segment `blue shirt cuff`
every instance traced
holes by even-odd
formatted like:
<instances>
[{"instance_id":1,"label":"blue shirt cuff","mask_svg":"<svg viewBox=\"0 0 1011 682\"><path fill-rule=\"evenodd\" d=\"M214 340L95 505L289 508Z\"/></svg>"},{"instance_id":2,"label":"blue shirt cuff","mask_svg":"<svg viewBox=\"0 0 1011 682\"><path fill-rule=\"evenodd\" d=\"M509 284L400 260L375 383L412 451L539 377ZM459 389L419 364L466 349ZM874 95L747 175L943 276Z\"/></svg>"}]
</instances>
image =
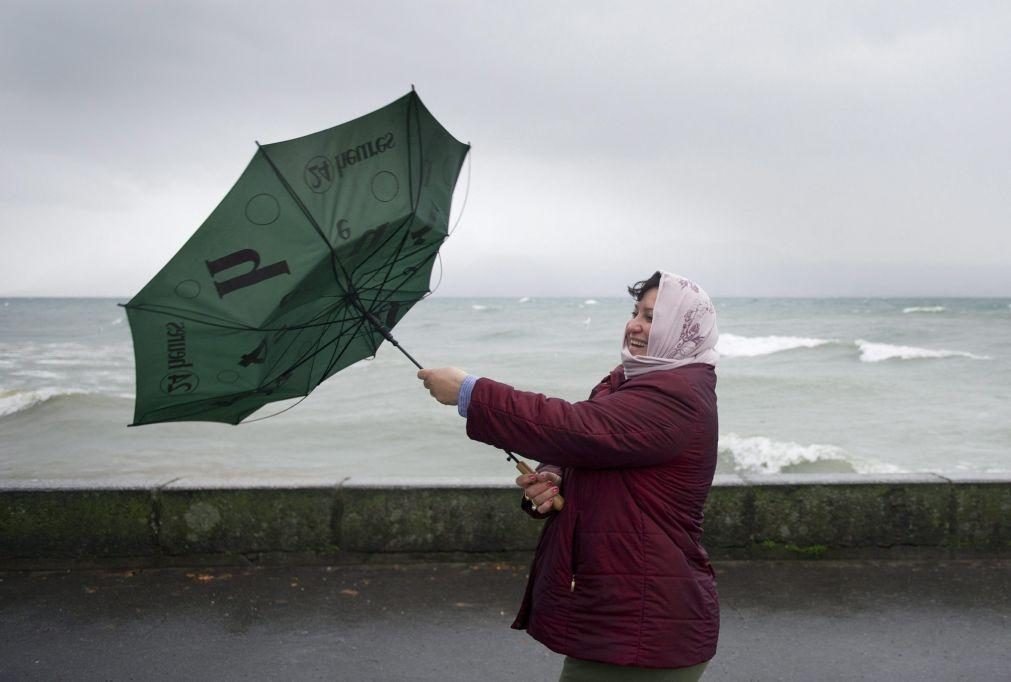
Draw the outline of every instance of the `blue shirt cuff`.
<instances>
[{"instance_id":1,"label":"blue shirt cuff","mask_svg":"<svg viewBox=\"0 0 1011 682\"><path fill-rule=\"evenodd\" d=\"M479 377L472 375L467 375L460 388L457 402L458 412L460 416L466 418L469 405L474 387Z\"/></svg>"}]
</instances>

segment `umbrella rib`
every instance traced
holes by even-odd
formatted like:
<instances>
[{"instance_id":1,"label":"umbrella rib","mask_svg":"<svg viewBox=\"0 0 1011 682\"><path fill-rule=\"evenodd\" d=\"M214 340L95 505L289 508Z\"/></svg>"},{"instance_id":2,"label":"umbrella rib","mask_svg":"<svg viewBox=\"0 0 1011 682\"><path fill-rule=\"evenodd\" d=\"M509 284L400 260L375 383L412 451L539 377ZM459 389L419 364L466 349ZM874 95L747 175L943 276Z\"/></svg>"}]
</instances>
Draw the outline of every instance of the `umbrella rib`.
<instances>
[{"instance_id":1,"label":"umbrella rib","mask_svg":"<svg viewBox=\"0 0 1011 682\"><path fill-rule=\"evenodd\" d=\"M424 252L427 249L421 248L407 253L403 253L403 247L409 234L408 232L403 238L395 253L389 260L389 262L378 266L371 270L358 273L360 280L366 280L385 269L388 271L380 286L392 276L389 273L393 266L415 255L420 252ZM367 263L367 259L358 267L362 267ZM370 254L370 258L376 254Z\"/></svg>"},{"instance_id":2,"label":"umbrella rib","mask_svg":"<svg viewBox=\"0 0 1011 682\"><path fill-rule=\"evenodd\" d=\"M334 341L344 336L344 326L354 319L349 317L342 317L340 320L334 319L328 320L327 326L322 330L315 340L311 349L298 359L296 363L288 368L285 372L292 372L306 362L312 361L306 381L306 393L310 392L315 386L312 383L312 375L317 356L321 353L326 346L321 346L322 339L332 326L339 323L341 326ZM330 313L335 313L339 310L335 306ZM348 340L348 344L354 337ZM316 386L321 382L316 382Z\"/></svg>"},{"instance_id":3,"label":"umbrella rib","mask_svg":"<svg viewBox=\"0 0 1011 682\"><path fill-rule=\"evenodd\" d=\"M423 253L428 250L426 247L419 247L418 249L399 255L394 263L401 262L419 254ZM367 278L381 271L386 266L381 266L361 274L362 278ZM404 276L402 272L401 274L383 281L379 286L381 286L391 279ZM368 287L364 288L359 287L357 291L370 290Z\"/></svg>"},{"instance_id":4,"label":"umbrella rib","mask_svg":"<svg viewBox=\"0 0 1011 682\"><path fill-rule=\"evenodd\" d=\"M347 351L350 346L351 341L358 335L358 331L364 326L367 318L363 317L357 321L357 328L347 341L343 348L337 353L335 348L334 354L331 355L331 361L323 372L321 380L317 384L322 382L330 373L333 368L340 360ZM343 325L342 327L342 334L327 344L335 343L341 338L347 335L343 333ZM375 354L375 345L373 352Z\"/></svg>"},{"instance_id":5,"label":"umbrella rib","mask_svg":"<svg viewBox=\"0 0 1011 682\"><path fill-rule=\"evenodd\" d=\"M407 118L405 127L408 135L407 145L408 161L408 185L410 192L410 200L411 212L401 225L397 227L389 237L374 248L372 252L360 263L363 265L391 241L398 231L404 231L393 257L389 262L386 276L379 285L380 289L389 281L393 266L400 260L400 254L410 232L410 227L414 222L420 201L421 189L420 180L423 174L417 174L419 181L417 192L414 186L415 178L412 151L411 127L412 117L418 129L416 139L419 155L419 162L423 164L423 151L421 142L420 119L417 109L417 95L412 93L406 114ZM380 328L381 332L402 352L417 365L418 364L393 338L389 330L384 328ZM369 309L367 313L374 314L376 307L375 301ZM370 314L369 321L375 326L376 322ZM369 273L380 271L381 267Z\"/></svg>"},{"instance_id":6,"label":"umbrella rib","mask_svg":"<svg viewBox=\"0 0 1011 682\"><path fill-rule=\"evenodd\" d=\"M411 193L410 198L411 212L402 227L406 228L394 255L386 269L386 275L383 279L380 287L384 286L390 279L393 267L400 259L400 255L405 245L416 216L421 199L424 162L424 152L420 124L420 116L417 105L417 96L412 90L412 96L409 102L407 113L406 129L408 134L407 148L408 156L408 185ZM423 170L417 174L418 187L416 192L414 186L415 178L411 139L411 131L412 117L417 129L416 142L418 147L419 167ZM392 241L392 236L385 241ZM381 267L372 272L378 272ZM373 255L379 250L378 246ZM365 259L363 264L369 259Z\"/></svg>"},{"instance_id":7,"label":"umbrella rib","mask_svg":"<svg viewBox=\"0 0 1011 682\"><path fill-rule=\"evenodd\" d=\"M283 350L281 350L273 364L266 370L265 374L269 376L275 371L288 352L297 342L302 332L307 331L306 327L299 326L297 327L291 327L297 332L294 336ZM318 326L322 327L320 337L325 334L328 327L332 324L332 320L328 320L313 327ZM276 375L279 377L292 371L296 367L292 366ZM262 387L271 381L275 381L276 379L265 380L259 385ZM313 318L321 317L323 315L318 315ZM315 343L318 345L318 338Z\"/></svg>"},{"instance_id":8,"label":"umbrella rib","mask_svg":"<svg viewBox=\"0 0 1011 682\"><path fill-rule=\"evenodd\" d=\"M312 353L300 359L294 364L288 368L285 372L289 372L293 371L324 351L330 346L336 344L348 335L345 330L345 325L349 323L356 323L359 329L363 326L366 321L365 317L357 318L350 318L346 317L340 320L341 326L338 336L321 346L317 346ZM345 352L348 346L345 346L336 358L332 357L331 361L323 373L324 378L328 375L329 371ZM346 341L348 345L358 334L357 328ZM329 323L334 325L337 321Z\"/></svg>"},{"instance_id":9,"label":"umbrella rib","mask_svg":"<svg viewBox=\"0 0 1011 682\"><path fill-rule=\"evenodd\" d=\"M409 200L412 214L416 211L413 183L413 161L411 149L411 115L413 110L416 114L416 106L417 96L413 89L409 99L406 114L407 121L405 127L407 134L407 150L408 172L408 186L410 194Z\"/></svg>"},{"instance_id":10,"label":"umbrella rib","mask_svg":"<svg viewBox=\"0 0 1011 682\"><path fill-rule=\"evenodd\" d=\"M192 412L183 413L176 418L169 421L186 421L188 417L198 415L206 411L206 407L214 407L213 402L221 402L221 398L216 399L212 398L203 398L179 404L168 405L150 410L144 413L144 417L166 411L192 407L196 410ZM242 398L249 397L257 392L254 390L247 390L235 394L231 402L233 404ZM207 420L210 421L219 421L217 420Z\"/></svg>"},{"instance_id":11,"label":"umbrella rib","mask_svg":"<svg viewBox=\"0 0 1011 682\"><path fill-rule=\"evenodd\" d=\"M201 319L200 314L185 308L180 308L173 306L162 306L147 304L127 304L122 307L132 310L164 315L173 315L181 319L201 323L213 327L232 330L247 331L253 331L261 329L253 326L229 321L231 324L223 324L220 322L207 321L210 319L226 319L208 315L202 317L207 319ZM189 316L179 313L186 313L190 315L198 315L195 317Z\"/></svg>"},{"instance_id":12,"label":"umbrella rib","mask_svg":"<svg viewBox=\"0 0 1011 682\"><path fill-rule=\"evenodd\" d=\"M385 298L381 299L381 303L386 303L392 298L394 294L400 293L403 287L409 280L405 279L400 286L384 290L389 293ZM438 252L436 251L426 257L421 263L422 266L428 261L432 261Z\"/></svg>"},{"instance_id":13,"label":"umbrella rib","mask_svg":"<svg viewBox=\"0 0 1011 682\"><path fill-rule=\"evenodd\" d=\"M237 331L264 332L281 331L289 329L306 329L331 324L329 322L289 325L277 327L259 327L250 325L240 326L236 324L227 325L210 321L196 317L181 314L176 311L194 312L189 310L167 306L161 309L147 305L134 305L129 307L131 309L149 313L176 317L180 319L195 322L216 328ZM309 319L318 319L318 315Z\"/></svg>"},{"instance_id":14,"label":"umbrella rib","mask_svg":"<svg viewBox=\"0 0 1011 682\"><path fill-rule=\"evenodd\" d=\"M350 285L351 281L350 277L340 261L337 257L335 249L323 232L321 228L311 213L274 163L263 146L256 142L259 151L264 157L285 189L296 203L315 231L328 247L331 255L331 266L337 284L345 293L349 293L347 287L341 284L337 270L338 266L344 275L346 282Z\"/></svg>"},{"instance_id":15,"label":"umbrella rib","mask_svg":"<svg viewBox=\"0 0 1011 682\"><path fill-rule=\"evenodd\" d=\"M401 241L405 240L410 231L410 224L413 224L414 217L413 213L402 220L403 221L389 233L391 234L381 242L373 247L372 251L363 259L359 265L353 268L350 276L357 281L359 273L358 270L366 264L369 260L383 249L400 232L402 228L407 228L404 236Z\"/></svg>"},{"instance_id":16,"label":"umbrella rib","mask_svg":"<svg viewBox=\"0 0 1011 682\"><path fill-rule=\"evenodd\" d=\"M226 324L210 321L214 316L201 316L193 311L188 309L171 306L153 306L149 303L139 305L124 305L123 307L133 310L150 313L176 317L180 319L195 322L216 328L237 331L280 331L297 328L319 326L314 324L294 325L276 327L245 325L237 323ZM315 316L309 319L316 319Z\"/></svg>"},{"instance_id":17,"label":"umbrella rib","mask_svg":"<svg viewBox=\"0 0 1011 682\"><path fill-rule=\"evenodd\" d=\"M348 348L353 340L357 337L363 318L357 318L360 327L348 336L347 326L356 322L355 318L345 316L339 321L340 327L336 335L332 340L316 351L313 355L314 358L323 352L323 349L332 344L334 348L329 361L321 374L321 379L315 384L318 385L329 375L331 369ZM337 352L340 345L340 340L344 340L344 347Z\"/></svg>"},{"instance_id":18,"label":"umbrella rib","mask_svg":"<svg viewBox=\"0 0 1011 682\"><path fill-rule=\"evenodd\" d=\"M257 146L281 183L309 221L316 232L328 247L331 255L330 261L336 283L348 296L348 302L363 313L363 319L371 324L393 342L395 346L416 364L412 357L394 341L388 330L384 328L372 314L372 310L366 310L356 292L352 279L337 256L336 251L312 215L262 146L257 142ZM337 270L338 266L344 275L346 282L346 286L341 284ZM410 144L408 144L408 152L410 152ZM408 134L410 134L410 129L408 124ZM409 162L409 175L411 170Z\"/></svg>"},{"instance_id":19,"label":"umbrella rib","mask_svg":"<svg viewBox=\"0 0 1011 682\"><path fill-rule=\"evenodd\" d=\"M345 334L345 325L361 318L346 316L339 319L329 319L313 327L324 327L313 344L311 352L307 351L298 358L296 362L277 376L282 376L293 371L310 359L321 353L326 346L320 347L320 342L330 327L336 324L342 325L334 342ZM286 348L274 364L267 372L268 375L274 372L286 353ZM339 309L335 307L320 315L337 313ZM298 339L296 335L287 348L290 349ZM301 331L304 329L296 326L291 328ZM353 340L357 333L347 341ZM264 384L269 383L265 380Z\"/></svg>"}]
</instances>

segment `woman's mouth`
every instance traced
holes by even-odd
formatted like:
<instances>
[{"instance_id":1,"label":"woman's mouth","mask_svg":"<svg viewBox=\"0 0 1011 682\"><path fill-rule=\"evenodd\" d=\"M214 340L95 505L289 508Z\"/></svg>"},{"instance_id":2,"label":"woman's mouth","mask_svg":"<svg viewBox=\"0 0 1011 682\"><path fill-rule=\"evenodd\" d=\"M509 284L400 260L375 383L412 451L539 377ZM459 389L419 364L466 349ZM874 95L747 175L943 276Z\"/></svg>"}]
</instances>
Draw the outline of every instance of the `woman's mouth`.
<instances>
[{"instance_id":1,"label":"woman's mouth","mask_svg":"<svg viewBox=\"0 0 1011 682\"><path fill-rule=\"evenodd\" d=\"M627 345L631 348L639 350L645 350L647 347L647 342L643 340L635 339L630 337L627 341Z\"/></svg>"}]
</instances>

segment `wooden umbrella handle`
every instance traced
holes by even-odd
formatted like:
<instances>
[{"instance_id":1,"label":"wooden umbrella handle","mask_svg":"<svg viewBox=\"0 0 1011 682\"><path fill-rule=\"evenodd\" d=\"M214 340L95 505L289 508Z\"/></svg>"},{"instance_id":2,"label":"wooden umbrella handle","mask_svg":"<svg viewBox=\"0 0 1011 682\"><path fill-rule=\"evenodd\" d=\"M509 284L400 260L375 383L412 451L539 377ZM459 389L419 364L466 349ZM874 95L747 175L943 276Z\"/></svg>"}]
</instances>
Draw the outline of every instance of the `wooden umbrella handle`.
<instances>
[{"instance_id":1,"label":"wooden umbrella handle","mask_svg":"<svg viewBox=\"0 0 1011 682\"><path fill-rule=\"evenodd\" d=\"M521 474L528 475L534 475L537 473L525 462L517 459L516 468ZM552 506L555 511L561 511L564 506L564 499L561 494L558 494L552 498Z\"/></svg>"}]
</instances>

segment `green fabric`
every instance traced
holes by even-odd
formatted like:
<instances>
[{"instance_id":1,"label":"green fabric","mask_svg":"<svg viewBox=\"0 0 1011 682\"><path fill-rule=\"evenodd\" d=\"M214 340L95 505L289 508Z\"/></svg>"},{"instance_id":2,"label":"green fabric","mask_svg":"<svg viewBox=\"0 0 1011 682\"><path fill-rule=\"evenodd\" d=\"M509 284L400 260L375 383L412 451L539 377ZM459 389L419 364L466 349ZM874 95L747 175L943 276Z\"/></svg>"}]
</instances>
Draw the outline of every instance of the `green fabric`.
<instances>
[{"instance_id":1,"label":"green fabric","mask_svg":"<svg viewBox=\"0 0 1011 682\"><path fill-rule=\"evenodd\" d=\"M384 335L364 318L364 310L390 328L429 290L430 273L439 247L447 235L451 198L468 146L457 141L434 119L413 91L384 108L328 130L260 147L234 186L186 244L126 306L134 341L137 387L134 425L185 419L237 423L266 403L305 395L326 378L358 360L374 355Z\"/></svg>"},{"instance_id":2,"label":"green fabric","mask_svg":"<svg viewBox=\"0 0 1011 682\"><path fill-rule=\"evenodd\" d=\"M558 682L694 682L700 679L708 664L708 661L692 666L673 669L662 669L621 666L574 658L566 656Z\"/></svg>"}]
</instances>

